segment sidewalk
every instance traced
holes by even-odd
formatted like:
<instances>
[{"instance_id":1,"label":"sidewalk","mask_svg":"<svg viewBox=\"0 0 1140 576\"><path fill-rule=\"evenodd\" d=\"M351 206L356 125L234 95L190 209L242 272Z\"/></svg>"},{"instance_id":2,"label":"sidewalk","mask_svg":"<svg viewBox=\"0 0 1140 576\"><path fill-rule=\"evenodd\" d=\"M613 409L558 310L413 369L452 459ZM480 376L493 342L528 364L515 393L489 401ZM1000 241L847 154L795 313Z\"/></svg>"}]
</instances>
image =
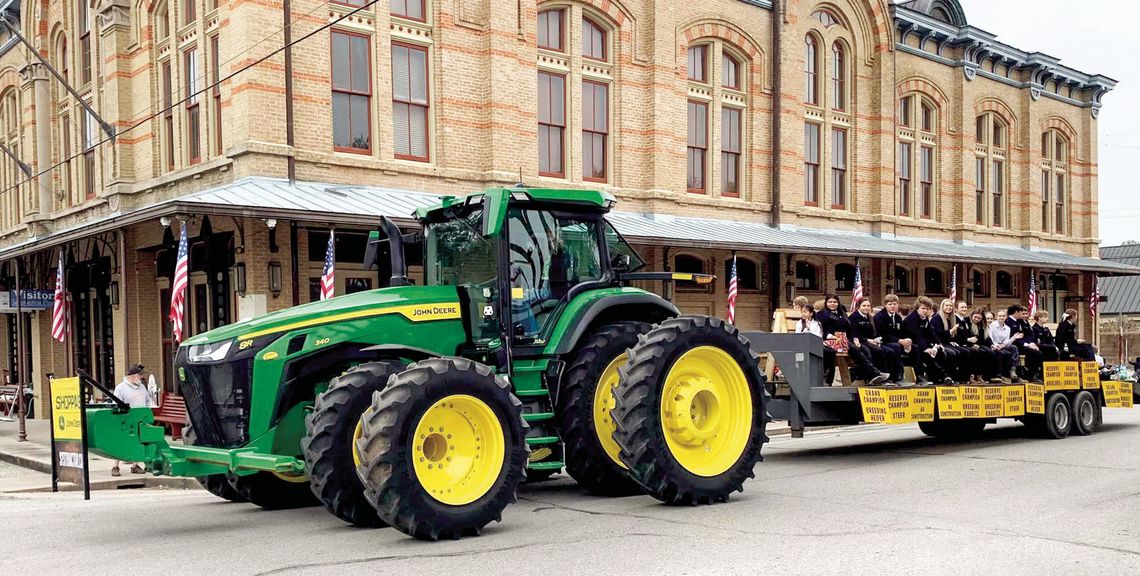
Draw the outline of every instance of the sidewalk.
<instances>
[{"instance_id":1,"label":"sidewalk","mask_svg":"<svg viewBox=\"0 0 1140 576\"><path fill-rule=\"evenodd\" d=\"M0 484L0 492L34 492L50 490L51 454L49 421L41 419L28 419L27 424L27 441L18 442L18 422L0 422L0 461L8 463L41 473L9 479ZM145 487L190 488L200 488L194 478L176 478L146 474L139 475L131 474L127 466L122 467L123 476L117 478L110 475L113 461L91 453L89 457L91 490ZM60 490L81 490L80 486L61 482Z\"/></svg>"}]
</instances>

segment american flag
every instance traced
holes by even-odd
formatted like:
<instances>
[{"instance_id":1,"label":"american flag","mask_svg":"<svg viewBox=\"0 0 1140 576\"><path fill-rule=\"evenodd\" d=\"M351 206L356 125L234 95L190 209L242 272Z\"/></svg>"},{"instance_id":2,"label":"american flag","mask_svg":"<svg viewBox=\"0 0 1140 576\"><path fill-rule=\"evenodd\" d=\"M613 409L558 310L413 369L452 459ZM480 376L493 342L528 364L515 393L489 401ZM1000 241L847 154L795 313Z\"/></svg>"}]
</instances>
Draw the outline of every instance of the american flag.
<instances>
[{"instance_id":1,"label":"american flag","mask_svg":"<svg viewBox=\"0 0 1140 576\"><path fill-rule=\"evenodd\" d=\"M181 342L183 337L184 307L188 284L189 253L185 221L182 224L172 289L171 304L169 318L173 325L173 337L176 342Z\"/></svg>"},{"instance_id":2,"label":"american flag","mask_svg":"<svg viewBox=\"0 0 1140 576\"><path fill-rule=\"evenodd\" d=\"M61 248L59 259L54 297L51 338L62 343L65 342L69 325L67 298L63 282L63 272L64 268L63 257L63 251Z\"/></svg>"},{"instance_id":3,"label":"american flag","mask_svg":"<svg viewBox=\"0 0 1140 576\"><path fill-rule=\"evenodd\" d=\"M328 244L324 263L323 274L321 278L321 285L320 300L325 300L334 297L335 293L335 246L334 231L330 229Z\"/></svg>"},{"instance_id":4,"label":"american flag","mask_svg":"<svg viewBox=\"0 0 1140 576\"><path fill-rule=\"evenodd\" d=\"M1028 292L1028 312L1030 317L1033 317L1037 311L1038 299L1036 281L1036 275L1034 271L1030 276Z\"/></svg>"},{"instance_id":5,"label":"american flag","mask_svg":"<svg viewBox=\"0 0 1140 576\"><path fill-rule=\"evenodd\" d=\"M957 268L956 264L952 266L952 276L949 295L949 299L952 301L957 302Z\"/></svg>"},{"instance_id":6,"label":"american flag","mask_svg":"<svg viewBox=\"0 0 1140 576\"><path fill-rule=\"evenodd\" d=\"M854 284L852 290L852 302L850 308L853 311L857 310L858 302L864 297L864 291L861 276L861 269L858 258L856 259Z\"/></svg>"},{"instance_id":7,"label":"american flag","mask_svg":"<svg viewBox=\"0 0 1140 576\"><path fill-rule=\"evenodd\" d=\"M727 299L728 303L727 320L730 323L735 324L735 311L736 301L738 294L738 286L737 269L736 254L733 255L731 270L729 274L728 295Z\"/></svg>"},{"instance_id":8,"label":"american flag","mask_svg":"<svg viewBox=\"0 0 1140 576\"><path fill-rule=\"evenodd\" d=\"M1099 286L1099 277L1094 282L1094 291L1090 299L1089 310L1090 314L1094 321L1096 320L1100 297Z\"/></svg>"}]
</instances>

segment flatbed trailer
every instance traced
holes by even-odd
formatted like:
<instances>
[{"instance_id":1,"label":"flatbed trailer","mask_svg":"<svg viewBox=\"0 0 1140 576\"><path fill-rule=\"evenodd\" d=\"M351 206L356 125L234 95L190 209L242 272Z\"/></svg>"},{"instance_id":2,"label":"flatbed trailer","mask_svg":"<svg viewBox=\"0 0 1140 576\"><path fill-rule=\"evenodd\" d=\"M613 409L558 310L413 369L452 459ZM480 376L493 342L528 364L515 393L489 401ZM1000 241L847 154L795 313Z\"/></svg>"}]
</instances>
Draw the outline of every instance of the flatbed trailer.
<instances>
[{"instance_id":1,"label":"flatbed trailer","mask_svg":"<svg viewBox=\"0 0 1140 576\"><path fill-rule=\"evenodd\" d=\"M1045 363L1044 382L984 384L877 386L829 386L824 383L823 347L821 339L811 334L774 334L762 332L744 332L755 349L768 352L782 369L784 379L765 383L770 394L769 411L774 419L789 421L792 437L802 437L806 427L855 424L863 422L895 424L917 423L925 434L941 437L967 437L981 432L985 425L1005 417L1024 422L1040 436L1061 439L1071 434L1084 435L1093 433L1102 423L1103 408L1131 408L1133 404L1133 382L1101 381L1096 363L1068 361Z\"/></svg>"}]
</instances>

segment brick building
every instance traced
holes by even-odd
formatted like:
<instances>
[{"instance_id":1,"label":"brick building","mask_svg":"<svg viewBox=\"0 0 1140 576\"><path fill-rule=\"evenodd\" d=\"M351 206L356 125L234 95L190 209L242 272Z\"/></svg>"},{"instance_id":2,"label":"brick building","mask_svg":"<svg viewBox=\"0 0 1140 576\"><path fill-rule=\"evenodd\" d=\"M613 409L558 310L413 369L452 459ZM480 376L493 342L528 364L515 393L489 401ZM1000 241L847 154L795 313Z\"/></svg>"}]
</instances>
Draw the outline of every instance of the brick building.
<instances>
[{"instance_id":1,"label":"brick building","mask_svg":"<svg viewBox=\"0 0 1140 576\"><path fill-rule=\"evenodd\" d=\"M944 295L955 277L960 297L988 307L1024 299L1030 278L1038 275L1044 301L1090 294L1093 276L1127 268L1097 260L1097 110L1115 81L1068 68L1049 55L1020 50L969 24L957 1L806 0L290 0L287 15L281 3L246 0L90 0L31 3L6 0L2 12L94 111L93 117L14 36L0 38L0 142L29 167L27 176L15 161L0 162L0 285L53 290L57 262L62 256L73 303L73 336L65 346L50 340L51 312L0 313L0 357L4 368L34 384L78 366L115 381L131 361L168 369L171 346L166 310L178 227L185 221L193 245L186 334L312 299L330 226L338 227L338 293L376 287L376 276L359 268L364 233L381 214L403 219L433 194L461 194L496 183L604 189L620 200L613 221L656 268L718 273L712 287L668 289L668 296L686 311L723 315L725 262L736 253L742 278L737 323L749 328L768 327L772 312L798 295L849 294L857 264L869 295ZM98 118L115 130L112 142Z\"/></svg>"}]
</instances>

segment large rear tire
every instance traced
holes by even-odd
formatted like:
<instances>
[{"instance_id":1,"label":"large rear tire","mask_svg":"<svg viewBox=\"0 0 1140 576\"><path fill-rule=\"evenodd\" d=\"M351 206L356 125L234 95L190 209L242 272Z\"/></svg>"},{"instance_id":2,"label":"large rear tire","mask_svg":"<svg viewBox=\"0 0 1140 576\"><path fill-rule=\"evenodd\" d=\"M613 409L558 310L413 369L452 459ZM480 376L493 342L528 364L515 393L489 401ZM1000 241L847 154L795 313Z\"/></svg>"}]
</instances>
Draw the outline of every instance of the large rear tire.
<instances>
[{"instance_id":1,"label":"large rear tire","mask_svg":"<svg viewBox=\"0 0 1140 576\"><path fill-rule=\"evenodd\" d=\"M267 510L280 510L314 506L319 503L313 494L307 476L286 477L267 472L259 472L248 476L230 475L229 480L230 485L242 499Z\"/></svg>"},{"instance_id":2,"label":"large rear tire","mask_svg":"<svg viewBox=\"0 0 1140 576\"><path fill-rule=\"evenodd\" d=\"M315 400L313 410L306 419L306 433L301 442L312 491L331 513L350 524L363 527L380 527L385 525L364 496L364 487L357 474L353 443L359 437L361 416L371 404L373 393L383 389L392 375L402 370L403 365L393 362L371 362L356 366L331 381L328 389Z\"/></svg>"},{"instance_id":3,"label":"large rear tire","mask_svg":"<svg viewBox=\"0 0 1140 576\"><path fill-rule=\"evenodd\" d=\"M582 488L594 494L605 496L621 496L640 493L641 489L631 478L619 456L620 448L612 436L615 429L612 413L615 401L613 391L619 380L618 370L628 362L627 350L637 345L640 335L649 332L651 325L640 322L621 322L598 327L579 347L564 376L559 389L558 428L565 444L565 464L567 472Z\"/></svg>"},{"instance_id":4,"label":"large rear tire","mask_svg":"<svg viewBox=\"0 0 1140 576\"><path fill-rule=\"evenodd\" d=\"M1076 435L1090 435L1095 432L1098 424L1099 403L1089 390L1081 390L1073 397L1071 410L1072 420L1072 425L1071 432Z\"/></svg>"},{"instance_id":5,"label":"large rear tire","mask_svg":"<svg viewBox=\"0 0 1140 576\"><path fill-rule=\"evenodd\" d=\"M743 481L754 476L754 467L761 458L761 446L766 441L767 397L755 352L736 327L719 319L702 316L683 316L665 321L646 334L630 352L628 364L620 370L620 382L615 391L616 407L613 412L616 424L615 438L621 449L620 456L635 481L649 494L668 504L695 505L727 500L732 491L743 491Z\"/></svg>"},{"instance_id":6,"label":"large rear tire","mask_svg":"<svg viewBox=\"0 0 1140 576\"><path fill-rule=\"evenodd\" d=\"M196 477L195 479L208 491L218 497L231 502L243 502L245 501L237 491L232 488L229 478L233 475L229 473ZM196 434L189 423L184 427L183 434L183 443L187 445L196 445Z\"/></svg>"},{"instance_id":7,"label":"large rear tire","mask_svg":"<svg viewBox=\"0 0 1140 576\"><path fill-rule=\"evenodd\" d=\"M417 539L434 540L479 534L488 522L501 520L502 509L515 500L517 488L524 479L528 456L521 402L512 393L508 380L496 376L488 366L460 358L434 358L413 364L392 378L385 389L374 395L372 405L362 418L362 433L355 446L361 463L358 469L368 499L384 522Z\"/></svg>"}]
</instances>

